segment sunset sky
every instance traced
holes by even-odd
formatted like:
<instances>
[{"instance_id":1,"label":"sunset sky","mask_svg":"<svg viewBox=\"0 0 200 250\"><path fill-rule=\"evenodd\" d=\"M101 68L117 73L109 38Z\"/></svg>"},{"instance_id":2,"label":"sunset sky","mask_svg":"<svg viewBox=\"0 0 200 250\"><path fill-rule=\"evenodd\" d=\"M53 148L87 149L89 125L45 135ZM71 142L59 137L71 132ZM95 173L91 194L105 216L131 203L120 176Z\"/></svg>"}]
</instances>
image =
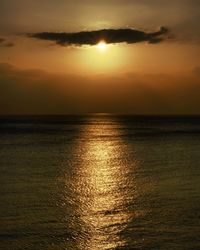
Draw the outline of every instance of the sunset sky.
<instances>
[{"instance_id":1,"label":"sunset sky","mask_svg":"<svg viewBox=\"0 0 200 250\"><path fill-rule=\"evenodd\" d=\"M0 114L66 114L96 112L106 112L138 114L200 114L200 0L194 0L96 0L13 0L0 0Z\"/></svg>"}]
</instances>

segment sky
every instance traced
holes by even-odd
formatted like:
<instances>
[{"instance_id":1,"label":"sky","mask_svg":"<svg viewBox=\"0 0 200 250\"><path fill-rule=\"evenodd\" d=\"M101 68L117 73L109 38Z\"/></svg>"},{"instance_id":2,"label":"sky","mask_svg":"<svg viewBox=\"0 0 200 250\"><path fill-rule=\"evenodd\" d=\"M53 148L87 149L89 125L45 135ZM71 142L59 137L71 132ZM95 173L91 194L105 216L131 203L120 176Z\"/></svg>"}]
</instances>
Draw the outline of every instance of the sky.
<instances>
[{"instance_id":1,"label":"sky","mask_svg":"<svg viewBox=\"0 0 200 250\"><path fill-rule=\"evenodd\" d=\"M92 112L156 115L165 115L200 114L200 24L199 20L200 12L200 0L100 0L56 0L0 0L0 114L65 114L88 113Z\"/></svg>"}]
</instances>

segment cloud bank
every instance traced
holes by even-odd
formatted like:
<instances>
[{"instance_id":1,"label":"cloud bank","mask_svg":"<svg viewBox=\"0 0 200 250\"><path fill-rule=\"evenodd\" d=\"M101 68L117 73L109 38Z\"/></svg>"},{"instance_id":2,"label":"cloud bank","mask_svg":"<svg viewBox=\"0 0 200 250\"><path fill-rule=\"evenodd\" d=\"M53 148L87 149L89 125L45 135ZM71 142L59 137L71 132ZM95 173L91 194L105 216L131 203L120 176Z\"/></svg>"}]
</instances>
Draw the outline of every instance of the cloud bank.
<instances>
[{"instance_id":1,"label":"cloud bank","mask_svg":"<svg viewBox=\"0 0 200 250\"><path fill-rule=\"evenodd\" d=\"M130 44L142 42L155 43L159 43L167 39L167 35L169 31L166 27L161 27L157 32L149 33L142 31L134 29L105 29L94 31L85 31L73 33L67 33L45 32L31 34L28 34L28 37L44 40L52 41L61 46L69 46L73 45L77 46L88 45L96 45L99 41L104 40L107 44L126 43Z\"/></svg>"},{"instance_id":2,"label":"cloud bank","mask_svg":"<svg viewBox=\"0 0 200 250\"><path fill-rule=\"evenodd\" d=\"M0 114L68 114L96 112L115 113L146 114L200 114L200 81L199 68L196 68L194 72L189 73L185 75L175 75L143 74L129 73L111 77L105 75L90 77L90 78L77 75L58 75L39 70L25 70L17 68L9 64L0 63L0 91L1 95L0 102Z\"/></svg>"}]
</instances>

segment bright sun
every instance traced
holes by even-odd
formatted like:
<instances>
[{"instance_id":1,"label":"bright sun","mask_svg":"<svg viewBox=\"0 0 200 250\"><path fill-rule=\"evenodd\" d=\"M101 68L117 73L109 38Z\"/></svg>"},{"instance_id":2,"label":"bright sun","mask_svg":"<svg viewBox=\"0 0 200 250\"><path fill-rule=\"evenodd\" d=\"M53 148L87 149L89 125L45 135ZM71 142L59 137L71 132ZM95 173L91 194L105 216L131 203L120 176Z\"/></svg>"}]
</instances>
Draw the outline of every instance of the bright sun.
<instances>
[{"instance_id":1,"label":"bright sun","mask_svg":"<svg viewBox=\"0 0 200 250\"><path fill-rule=\"evenodd\" d=\"M107 46L105 41L101 41L97 44L97 48L101 50L105 50Z\"/></svg>"}]
</instances>

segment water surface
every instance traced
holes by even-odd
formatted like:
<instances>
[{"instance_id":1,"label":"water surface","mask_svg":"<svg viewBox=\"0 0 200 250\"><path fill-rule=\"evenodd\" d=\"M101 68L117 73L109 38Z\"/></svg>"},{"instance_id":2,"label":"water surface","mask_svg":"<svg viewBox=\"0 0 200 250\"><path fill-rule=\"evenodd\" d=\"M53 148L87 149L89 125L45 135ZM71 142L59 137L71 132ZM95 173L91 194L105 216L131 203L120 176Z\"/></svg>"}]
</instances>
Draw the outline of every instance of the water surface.
<instances>
[{"instance_id":1,"label":"water surface","mask_svg":"<svg viewBox=\"0 0 200 250\"><path fill-rule=\"evenodd\" d=\"M0 180L1 184L0 195L0 212L1 216L0 227L0 248L6 250L60 250L64 249L70 250L138 249L145 250L195 250L200 249L199 229L200 221L200 117L159 117L96 115L86 115L84 116L48 116L0 117Z\"/></svg>"}]
</instances>

